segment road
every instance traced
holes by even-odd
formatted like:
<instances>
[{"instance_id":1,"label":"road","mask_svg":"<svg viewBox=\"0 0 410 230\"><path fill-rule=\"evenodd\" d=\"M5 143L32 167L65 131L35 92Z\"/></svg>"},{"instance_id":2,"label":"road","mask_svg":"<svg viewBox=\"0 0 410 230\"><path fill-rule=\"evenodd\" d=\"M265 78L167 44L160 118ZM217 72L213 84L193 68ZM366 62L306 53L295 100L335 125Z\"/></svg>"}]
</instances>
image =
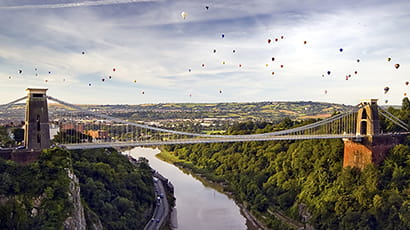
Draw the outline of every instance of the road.
<instances>
[{"instance_id":1,"label":"road","mask_svg":"<svg viewBox=\"0 0 410 230\"><path fill-rule=\"evenodd\" d=\"M167 219L167 216L169 212L169 206L166 195L163 183L162 181L155 177L153 177L155 190L156 200L156 206L153 215L151 219L146 225L144 229L145 230L158 230L160 229L162 225L164 225Z\"/></svg>"}]
</instances>

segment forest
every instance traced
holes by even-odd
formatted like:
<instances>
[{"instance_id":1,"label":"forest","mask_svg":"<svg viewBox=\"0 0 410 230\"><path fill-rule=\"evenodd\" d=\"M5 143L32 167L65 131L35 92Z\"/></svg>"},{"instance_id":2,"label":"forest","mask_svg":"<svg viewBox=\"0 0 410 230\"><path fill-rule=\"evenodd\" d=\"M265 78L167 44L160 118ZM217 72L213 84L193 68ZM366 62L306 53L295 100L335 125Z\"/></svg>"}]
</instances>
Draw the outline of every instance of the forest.
<instances>
[{"instance_id":1,"label":"forest","mask_svg":"<svg viewBox=\"0 0 410 230\"><path fill-rule=\"evenodd\" d=\"M93 149L91 150L78 150L72 151L72 157L74 172L79 178L81 190L81 196L85 203L90 214L89 217L97 216L101 220L102 226L106 229L143 229L147 221L150 220L152 208L155 203L155 199L154 188L151 169L146 159L141 158L131 164L127 157L121 154L114 149Z\"/></svg>"},{"instance_id":2,"label":"forest","mask_svg":"<svg viewBox=\"0 0 410 230\"><path fill-rule=\"evenodd\" d=\"M356 168L343 168L343 141L338 139L323 140L285 141L262 142L225 143L165 146L164 150L171 153L179 159L175 164L189 169L209 179L225 185L227 191L233 194L236 200L242 203L271 229L285 229L289 228L274 217L276 213L283 213L303 224L311 225L316 229L410 229L410 155L409 140L392 148L384 161L378 165L370 164L362 171ZM240 134L291 128L301 123L288 119L284 119L277 124L248 122L235 125L228 130L228 134ZM401 109L388 108L388 110L407 123L409 122L410 106L409 100L405 98ZM398 127L381 118L382 128L388 131L396 131Z\"/></svg>"},{"instance_id":3,"label":"forest","mask_svg":"<svg viewBox=\"0 0 410 230\"><path fill-rule=\"evenodd\" d=\"M20 165L12 161L6 161L0 157L0 229L64 229L63 222L72 214L74 207L68 196L70 179L67 175L67 170L72 170L79 179L82 203L84 207L87 226L100 223L104 229L142 229L149 218L155 204L154 188L152 178L152 173L146 159L140 159L131 163L126 156L122 155L113 149L104 149L77 151L70 152L59 148L54 148L43 151L38 160L29 165Z\"/></svg>"}]
</instances>

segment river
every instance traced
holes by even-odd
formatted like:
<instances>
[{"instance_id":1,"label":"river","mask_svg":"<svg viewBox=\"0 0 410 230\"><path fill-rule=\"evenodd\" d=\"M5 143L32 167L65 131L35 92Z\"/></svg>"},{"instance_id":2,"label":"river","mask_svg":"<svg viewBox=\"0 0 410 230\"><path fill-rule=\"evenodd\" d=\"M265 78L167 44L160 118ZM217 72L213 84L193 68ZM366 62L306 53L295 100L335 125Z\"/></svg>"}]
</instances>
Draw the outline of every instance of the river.
<instances>
[{"instance_id":1,"label":"river","mask_svg":"<svg viewBox=\"0 0 410 230\"><path fill-rule=\"evenodd\" d=\"M237 230L246 229L253 230L257 229L242 215L240 209L233 200L226 195L210 187L205 186L202 182L190 175L185 173L175 166L159 159L155 155L161 151L157 149L137 147L123 153L128 154L135 158L144 157L149 160L149 165L165 177L169 179L174 186L174 194L176 198L176 203L178 226L178 230L207 230L211 229L216 230Z\"/></svg>"}]
</instances>

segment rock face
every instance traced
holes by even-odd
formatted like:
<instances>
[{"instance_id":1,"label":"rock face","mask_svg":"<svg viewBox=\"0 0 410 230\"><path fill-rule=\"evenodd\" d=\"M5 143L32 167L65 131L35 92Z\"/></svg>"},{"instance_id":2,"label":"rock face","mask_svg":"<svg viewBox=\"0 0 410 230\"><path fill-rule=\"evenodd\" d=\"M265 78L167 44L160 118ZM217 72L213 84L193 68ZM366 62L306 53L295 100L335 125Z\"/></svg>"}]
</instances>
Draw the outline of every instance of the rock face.
<instances>
[{"instance_id":1,"label":"rock face","mask_svg":"<svg viewBox=\"0 0 410 230\"><path fill-rule=\"evenodd\" d=\"M69 198L72 203L74 208L71 216L67 218L64 222L64 229L69 230L86 230L87 226L84 213L84 209L81 202L80 191L80 187L78 179L71 169L66 169L68 177L72 180L71 181L69 185Z\"/></svg>"}]
</instances>

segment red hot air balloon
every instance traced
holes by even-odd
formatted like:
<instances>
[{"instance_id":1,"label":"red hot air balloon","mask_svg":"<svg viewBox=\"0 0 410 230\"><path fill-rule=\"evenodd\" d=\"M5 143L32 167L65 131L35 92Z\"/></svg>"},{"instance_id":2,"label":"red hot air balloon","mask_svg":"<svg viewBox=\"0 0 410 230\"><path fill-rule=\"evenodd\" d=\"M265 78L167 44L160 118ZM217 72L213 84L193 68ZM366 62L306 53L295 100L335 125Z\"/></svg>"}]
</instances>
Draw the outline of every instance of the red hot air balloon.
<instances>
[{"instance_id":1,"label":"red hot air balloon","mask_svg":"<svg viewBox=\"0 0 410 230\"><path fill-rule=\"evenodd\" d=\"M398 69L400 66L400 64L395 64L395 68Z\"/></svg>"},{"instance_id":2,"label":"red hot air balloon","mask_svg":"<svg viewBox=\"0 0 410 230\"><path fill-rule=\"evenodd\" d=\"M117 71L115 70L117 69L113 68L113 72Z\"/></svg>"},{"instance_id":3,"label":"red hot air balloon","mask_svg":"<svg viewBox=\"0 0 410 230\"><path fill-rule=\"evenodd\" d=\"M406 86L409 85L409 81L406 81L405 84Z\"/></svg>"},{"instance_id":4,"label":"red hot air balloon","mask_svg":"<svg viewBox=\"0 0 410 230\"><path fill-rule=\"evenodd\" d=\"M268 44L271 43L271 39L269 39L267 40Z\"/></svg>"}]
</instances>

